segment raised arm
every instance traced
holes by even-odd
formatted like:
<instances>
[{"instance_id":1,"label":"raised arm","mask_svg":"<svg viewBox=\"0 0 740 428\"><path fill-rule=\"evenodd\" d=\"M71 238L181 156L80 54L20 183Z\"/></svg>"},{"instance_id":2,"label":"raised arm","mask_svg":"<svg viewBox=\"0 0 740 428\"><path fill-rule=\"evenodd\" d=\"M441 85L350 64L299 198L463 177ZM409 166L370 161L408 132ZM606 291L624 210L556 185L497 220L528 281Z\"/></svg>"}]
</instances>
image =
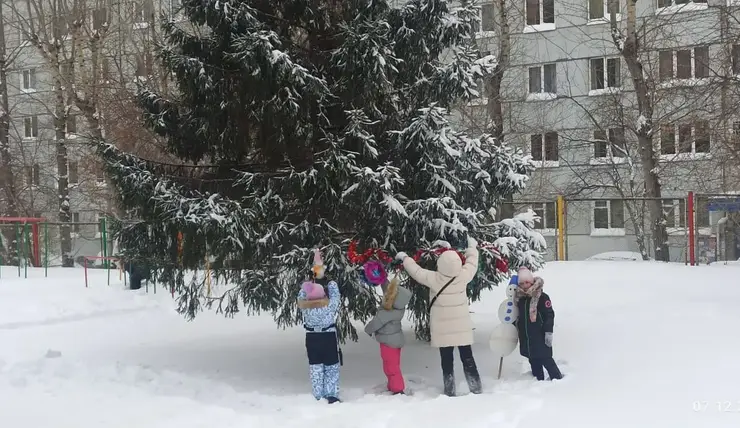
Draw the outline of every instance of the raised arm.
<instances>
[{"instance_id":1,"label":"raised arm","mask_svg":"<svg viewBox=\"0 0 740 428\"><path fill-rule=\"evenodd\" d=\"M477 242L475 239L468 237L468 247L465 252L465 257L466 261L462 268L461 278L468 282L472 281L476 274L478 269L479 256L479 252L477 248Z\"/></svg>"},{"instance_id":2,"label":"raised arm","mask_svg":"<svg viewBox=\"0 0 740 428\"><path fill-rule=\"evenodd\" d=\"M410 277L414 279L418 283L427 287L431 287L434 283L434 276L436 272L424 269L418 265L414 259L407 256L403 258L403 264L404 268Z\"/></svg>"},{"instance_id":3,"label":"raised arm","mask_svg":"<svg viewBox=\"0 0 740 428\"><path fill-rule=\"evenodd\" d=\"M328 288L329 308L330 312L334 315L336 315L338 311L341 297L338 285L335 281L330 281L327 287Z\"/></svg>"}]
</instances>

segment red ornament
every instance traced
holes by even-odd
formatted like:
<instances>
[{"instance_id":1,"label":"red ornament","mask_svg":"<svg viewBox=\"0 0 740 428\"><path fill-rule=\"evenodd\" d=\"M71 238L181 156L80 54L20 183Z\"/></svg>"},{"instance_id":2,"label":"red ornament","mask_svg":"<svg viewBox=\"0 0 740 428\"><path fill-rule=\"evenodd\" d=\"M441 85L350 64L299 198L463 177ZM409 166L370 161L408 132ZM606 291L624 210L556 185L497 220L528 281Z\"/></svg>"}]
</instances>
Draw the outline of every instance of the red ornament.
<instances>
[{"instance_id":1,"label":"red ornament","mask_svg":"<svg viewBox=\"0 0 740 428\"><path fill-rule=\"evenodd\" d=\"M508 262L502 257L497 257L496 259L495 266L497 270L503 273L507 273L509 269L508 266Z\"/></svg>"}]
</instances>

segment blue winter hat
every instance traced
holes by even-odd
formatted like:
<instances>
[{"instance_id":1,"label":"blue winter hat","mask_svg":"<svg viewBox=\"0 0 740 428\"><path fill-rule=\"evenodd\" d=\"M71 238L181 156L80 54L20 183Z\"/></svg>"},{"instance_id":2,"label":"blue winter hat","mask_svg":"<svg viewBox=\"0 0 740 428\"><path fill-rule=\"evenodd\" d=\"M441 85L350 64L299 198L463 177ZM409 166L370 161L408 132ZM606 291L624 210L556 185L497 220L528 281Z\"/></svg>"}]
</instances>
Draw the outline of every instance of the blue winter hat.
<instances>
[{"instance_id":1,"label":"blue winter hat","mask_svg":"<svg viewBox=\"0 0 740 428\"><path fill-rule=\"evenodd\" d=\"M513 275L510 280L509 285L518 285L518 275Z\"/></svg>"}]
</instances>

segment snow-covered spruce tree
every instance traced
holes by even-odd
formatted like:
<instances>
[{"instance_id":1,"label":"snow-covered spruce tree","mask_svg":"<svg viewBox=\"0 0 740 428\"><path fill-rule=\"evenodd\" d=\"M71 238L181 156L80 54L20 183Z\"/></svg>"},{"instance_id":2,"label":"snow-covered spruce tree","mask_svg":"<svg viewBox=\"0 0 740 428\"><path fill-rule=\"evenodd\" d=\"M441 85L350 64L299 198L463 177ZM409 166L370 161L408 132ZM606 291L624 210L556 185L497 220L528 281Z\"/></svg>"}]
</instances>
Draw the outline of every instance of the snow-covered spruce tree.
<instances>
[{"instance_id":1,"label":"snow-covered spruce tree","mask_svg":"<svg viewBox=\"0 0 740 428\"><path fill-rule=\"evenodd\" d=\"M465 242L468 233L482 241L495 242L513 266L539 267L545 240L532 230L532 216L493 222L493 208L505 197L522 190L533 167L529 160L488 136L470 137L453 130L447 120L448 110L456 100L477 96L475 81L493 69L493 57L478 58L468 41L477 10L468 3L453 11L445 0L412 0L397 9L384 0L183 0L183 13L199 31L187 32L171 21L163 24L166 39L159 58L175 75L180 94L172 99L145 89L139 96L147 125L168 141L168 151L199 168L175 167L146 161L101 142L100 151L123 204L137 223L120 225L117 233L123 254L156 265L158 281L175 289L181 313L193 318L205 305L232 315L241 310L273 313L279 326L292 326L301 321L295 302L300 283L307 277L313 247L321 247L329 276L339 282L344 300L338 324L342 335L357 338L351 319L366 321L376 308L376 294L361 282L360 267L351 265L346 250L352 238L362 247L381 247L390 253L428 248L433 241ZM494 269L493 253L483 249L480 273L470 288L471 298L505 278ZM231 286L213 298L206 295L203 276L194 274L210 256L214 273ZM412 308L420 338L426 337L427 293L412 284L416 293ZM176 237L180 231L184 240L180 257Z\"/></svg>"}]
</instances>

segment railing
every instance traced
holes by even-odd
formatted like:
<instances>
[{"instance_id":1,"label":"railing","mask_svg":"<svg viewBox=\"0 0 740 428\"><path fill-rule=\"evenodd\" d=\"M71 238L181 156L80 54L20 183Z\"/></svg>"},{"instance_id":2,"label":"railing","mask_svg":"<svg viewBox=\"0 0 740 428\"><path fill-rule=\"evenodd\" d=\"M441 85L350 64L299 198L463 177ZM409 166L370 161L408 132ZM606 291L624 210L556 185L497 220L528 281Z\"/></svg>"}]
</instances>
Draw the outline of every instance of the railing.
<instances>
[{"instance_id":1,"label":"railing","mask_svg":"<svg viewBox=\"0 0 740 428\"><path fill-rule=\"evenodd\" d=\"M509 204L515 213L532 208L540 218L537 228L544 237L548 245L547 260L624 259L657 259L694 265L721 260L737 260L740 256L740 195L730 194L701 194L690 192L684 196L668 196L660 198L576 198L560 196L555 198L531 201L515 201ZM656 250L650 213L651 202L660 200L667 237ZM667 251L669 255L663 256L662 251Z\"/></svg>"}]
</instances>

